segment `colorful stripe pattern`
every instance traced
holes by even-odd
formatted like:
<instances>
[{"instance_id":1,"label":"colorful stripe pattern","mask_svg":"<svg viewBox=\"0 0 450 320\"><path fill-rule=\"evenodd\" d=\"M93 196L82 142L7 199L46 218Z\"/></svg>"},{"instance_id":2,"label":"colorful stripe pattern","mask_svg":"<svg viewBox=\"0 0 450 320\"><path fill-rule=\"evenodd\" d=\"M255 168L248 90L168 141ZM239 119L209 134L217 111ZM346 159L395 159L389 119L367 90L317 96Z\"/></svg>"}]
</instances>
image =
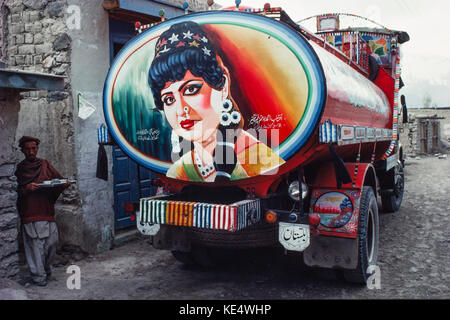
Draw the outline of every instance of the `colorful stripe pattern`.
<instances>
[{"instance_id":1,"label":"colorful stripe pattern","mask_svg":"<svg viewBox=\"0 0 450 320\"><path fill-rule=\"evenodd\" d=\"M328 120L319 126L319 141L322 143L334 143L338 142L337 127L337 125L330 123L332 122Z\"/></svg>"},{"instance_id":2,"label":"colorful stripe pattern","mask_svg":"<svg viewBox=\"0 0 450 320\"><path fill-rule=\"evenodd\" d=\"M383 160L387 159L392 153L397 143L398 133L398 118L399 96L400 74L401 73L400 60L398 57L396 61L395 81L394 94L393 115L393 119L392 138L391 143L388 149L384 155L382 157Z\"/></svg>"},{"instance_id":3,"label":"colorful stripe pattern","mask_svg":"<svg viewBox=\"0 0 450 320\"><path fill-rule=\"evenodd\" d=\"M109 136L108 129L105 124L103 124L97 129L97 133L98 143L101 144L107 144L111 142L111 140Z\"/></svg>"},{"instance_id":4,"label":"colorful stripe pattern","mask_svg":"<svg viewBox=\"0 0 450 320\"><path fill-rule=\"evenodd\" d=\"M204 228L209 229L226 230L231 232L243 229L257 222L261 219L261 213L260 202L258 199L254 200L245 200L228 205L213 204L203 203L165 200L161 200L153 198L143 198L140 202L140 210L138 216L138 223L161 224L165 224L178 226Z\"/></svg>"},{"instance_id":5,"label":"colorful stripe pattern","mask_svg":"<svg viewBox=\"0 0 450 320\"><path fill-rule=\"evenodd\" d=\"M339 145L343 145L365 143L383 141L389 141L394 133L393 130L384 128L364 127L340 124L333 124L329 119L319 126L319 143L336 143Z\"/></svg>"}]
</instances>

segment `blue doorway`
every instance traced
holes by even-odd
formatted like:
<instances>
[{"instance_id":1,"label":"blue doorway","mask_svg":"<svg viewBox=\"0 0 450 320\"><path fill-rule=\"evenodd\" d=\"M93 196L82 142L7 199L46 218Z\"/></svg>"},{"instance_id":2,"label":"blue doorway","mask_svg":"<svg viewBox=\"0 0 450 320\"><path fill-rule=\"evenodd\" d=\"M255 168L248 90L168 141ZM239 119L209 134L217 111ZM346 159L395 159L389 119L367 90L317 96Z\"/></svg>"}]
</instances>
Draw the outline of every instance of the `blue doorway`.
<instances>
[{"instance_id":1,"label":"blue doorway","mask_svg":"<svg viewBox=\"0 0 450 320\"><path fill-rule=\"evenodd\" d=\"M157 177L151 171L139 165L125 154L118 146L114 146L112 151L113 165L113 173L114 209L115 229L119 230L135 226L136 222L135 217L133 212L127 212L125 209L125 204L130 203L138 203L140 198L152 196L156 193L156 187L151 186L151 180ZM110 60L112 61L123 46L136 34L133 23L110 19L109 23L110 29Z\"/></svg>"},{"instance_id":2,"label":"blue doorway","mask_svg":"<svg viewBox=\"0 0 450 320\"><path fill-rule=\"evenodd\" d=\"M138 203L140 198L152 196L156 193L156 187L152 186L151 180L155 178L152 172L139 165L130 158L118 147L114 145L113 150L113 165L114 187L114 202L115 224L115 229L118 230L134 226L136 222L135 220L134 213L125 211L125 203Z\"/></svg>"}]
</instances>

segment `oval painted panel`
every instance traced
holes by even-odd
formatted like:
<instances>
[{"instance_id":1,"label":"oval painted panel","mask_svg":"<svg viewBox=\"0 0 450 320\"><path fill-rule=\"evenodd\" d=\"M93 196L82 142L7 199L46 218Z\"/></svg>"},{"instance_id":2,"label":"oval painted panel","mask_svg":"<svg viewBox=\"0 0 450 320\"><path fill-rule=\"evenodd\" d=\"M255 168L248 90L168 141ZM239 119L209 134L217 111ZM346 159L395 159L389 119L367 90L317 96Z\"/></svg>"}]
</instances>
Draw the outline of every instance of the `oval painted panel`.
<instances>
[{"instance_id":1,"label":"oval painted panel","mask_svg":"<svg viewBox=\"0 0 450 320\"><path fill-rule=\"evenodd\" d=\"M211 11L172 19L157 25L134 38L122 49L112 64L105 83L104 94L104 113L110 132L122 150L141 165L172 178L187 181L208 182L238 180L265 174L276 174L277 168L290 159L305 143L312 134L322 112L326 93L323 71L311 46L293 30L278 22L261 16L239 12Z\"/></svg>"},{"instance_id":2,"label":"oval painted panel","mask_svg":"<svg viewBox=\"0 0 450 320\"><path fill-rule=\"evenodd\" d=\"M338 192L329 192L320 196L315 203L313 208L314 212L319 213L321 220L321 225L332 228L339 228L347 224L352 216L353 212L353 205L351 199L346 195L342 193Z\"/></svg>"}]
</instances>

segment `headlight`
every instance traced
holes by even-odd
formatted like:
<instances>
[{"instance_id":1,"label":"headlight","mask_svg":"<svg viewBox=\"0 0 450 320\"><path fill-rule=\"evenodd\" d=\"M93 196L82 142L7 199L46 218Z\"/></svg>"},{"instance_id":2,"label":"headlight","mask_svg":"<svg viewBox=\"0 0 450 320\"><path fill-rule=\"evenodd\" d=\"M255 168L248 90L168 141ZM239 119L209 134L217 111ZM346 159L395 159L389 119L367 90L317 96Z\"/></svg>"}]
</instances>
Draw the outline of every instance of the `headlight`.
<instances>
[{"instance_id":1,"label":"headlight","mask_svg":"<svg viewBox=\"0 0 450 320\"><path fill-rule=\"evenodd\" d=\"M294 181L289 185L288 189L288 193L292 200L293 199L295 201L299 201L300 199L300 186L299 181ZM308 193L308 188L306 184L302 182L301 184L302 186L302 199L305 199Z\"/></svg>"}]
</instances>

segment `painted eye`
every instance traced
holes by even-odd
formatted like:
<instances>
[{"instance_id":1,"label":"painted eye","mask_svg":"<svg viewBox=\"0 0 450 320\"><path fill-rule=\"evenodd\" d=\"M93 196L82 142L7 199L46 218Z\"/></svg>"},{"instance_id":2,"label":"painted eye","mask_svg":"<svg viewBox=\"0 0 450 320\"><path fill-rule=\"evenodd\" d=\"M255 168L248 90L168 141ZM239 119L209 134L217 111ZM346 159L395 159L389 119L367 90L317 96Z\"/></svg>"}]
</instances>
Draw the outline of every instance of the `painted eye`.
<instances>
[{"instance_id":1,"label":"painted eye","mask_svg":"<svg viewBox=\"0 0 450 320\"><path fill-rule=\"evenodd\" d=\"M172 105L175 101L175 98L172 96L165 96L162 100L163 103L168 106Z\"/></svg>"},{"instance_id":2,"label":"painted eye","mask_svg":"<svg viewBox=\"0 0 450 320\"><path fill-rule=\"evenodd\" d=\"M188 86L183 90L183 94L186 95L194 95L198 93L202 87L202 84L192 84Z\"/></svg>"}]
</instances>

